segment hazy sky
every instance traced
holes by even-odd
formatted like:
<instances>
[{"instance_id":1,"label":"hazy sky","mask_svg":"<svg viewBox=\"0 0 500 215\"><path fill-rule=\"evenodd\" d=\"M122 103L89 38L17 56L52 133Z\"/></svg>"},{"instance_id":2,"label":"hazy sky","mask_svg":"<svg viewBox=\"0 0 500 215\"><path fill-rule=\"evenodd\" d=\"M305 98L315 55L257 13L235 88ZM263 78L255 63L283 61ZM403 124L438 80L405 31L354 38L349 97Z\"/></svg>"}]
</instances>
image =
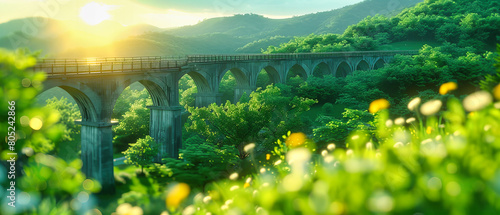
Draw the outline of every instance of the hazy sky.
<instances>
[{"instance_id":1,"label":"hazy sky","mask_svg":"<svg viewBox=\"0 0 500 215\"><path fill-rule=\"evenodd\" d=\"M94 5L100 5L102 10L109 15L103 16L108 20L113 20L121 23L125 25L144 23L155 25L159 27L170 27L195 24L203 19L222 16L229 16L234 14L251 13L261 14L267 17L274 18L283 18L317 12L330 10L357 3L363 0L99 0L6 0L0 0L0 23L14 19L32 16L41 16L63 20L82 20L81 10L86 5L95 1ZM100 15L95 15L98 21ZM92 15L87 12L86 17Z\"/></svg>"}]
</instances>

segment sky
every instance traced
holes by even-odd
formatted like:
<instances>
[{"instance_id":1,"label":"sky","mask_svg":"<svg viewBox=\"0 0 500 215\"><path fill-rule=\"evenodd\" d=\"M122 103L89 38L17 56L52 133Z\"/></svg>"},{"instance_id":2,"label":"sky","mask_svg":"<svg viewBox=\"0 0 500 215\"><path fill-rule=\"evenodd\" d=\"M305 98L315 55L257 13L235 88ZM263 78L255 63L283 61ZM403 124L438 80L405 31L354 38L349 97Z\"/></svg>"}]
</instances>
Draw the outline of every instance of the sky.
<instances>
[{"instance_id":1,"label":"sky","mask_svg":"<svg viewBox=\"0 0 500 215\"><path fill-rule=\"evenodd\" d=\"M355 4L363 0L0 0L0 24L13 19L23 18L33 16L41 16L60 20L83 21L91 25L98 23L102 20L110 20L118 22L124 25L144 24L149 24L164 28L195 24L205 19L216 17L227 16L238 14L253 13L263 15L270 18L284 18L335 9L348 5Z\"/></svg>"}]
</instances>

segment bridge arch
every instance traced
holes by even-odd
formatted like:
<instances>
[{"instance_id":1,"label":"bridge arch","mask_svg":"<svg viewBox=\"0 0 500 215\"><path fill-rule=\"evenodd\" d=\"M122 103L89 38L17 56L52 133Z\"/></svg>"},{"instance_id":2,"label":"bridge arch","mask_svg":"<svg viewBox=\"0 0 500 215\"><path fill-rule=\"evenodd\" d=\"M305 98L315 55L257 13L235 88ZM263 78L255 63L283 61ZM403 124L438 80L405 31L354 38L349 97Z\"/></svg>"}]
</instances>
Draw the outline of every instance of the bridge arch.
<instances>
[{"instance_id":1,"label":"bridge arch","mask_svg":"<svg viewBox=\"0 0 500 215\"><path fill-rule=\"evenodd\" d=\"M190 71L180 76L178 82L185 76L187 75L188 76L193 80L196 86L198 92L201 93L212 92L212 88L209 83L209 82L205 77L204 75L196 71Z\"/></svg>"},{"instance_id":2,"label":"bridge arch","mask_svg":"<svg viewBox=\"0 0 500 215\"><path fill-rule=\"evenodd\" d=\"M353 72L350 65L345 61L342 61L337 67L335 74L336 77L345 77Z\"/></svg>"},{"instance_id":3,"label":"bridge arch","mask_svg":"<svg viewBox=\"0 0 500 215\"><path fill-rule=\"evenodd\" d=\"M286 76L286 80L287 82L290 78L298 76L300 77L305 81L307 80L308 76L308 74L306 70L307 66L306 68L304 65L296 64L291 67L290 68L287 72Z\"/></svg>"},{"instance_id":4,"label":"bridge arch","mask_svg":"<svg viewBox=\"0 0 500 215\"><path fill-rule=\"evenodd\" d=\"M227 100L232 102L237 103L244 94L249 95L254 90L250 85L250 81L247 75L248 73L244 68L233 67L226 69L219 75L218 80L216 92L222 93L221 98L221 102L223 103ZM224 85L225 88L221 88L223 81L229 81L228 84L230 85ZM234 82L231 81L231 75L233 79L234 77Z\"/></svg>"},{"instance_id":5,"label":"bridge arch","mask_svg":"<svg viewBox=\"0 0 500 215\"><path fill-rule=\"evenodd\" d=\"M366 60L362 60L357 64L356 69L358 71L367 71L371 68L370 67L369 63Z\"/></svg>"},{"instance_id":6,"label":"bridge arch","mask_svg":"<svg viewBox=\"0 0 500 215\"><path fill-rule=\"evenodd\" d=\"M373 67L373 70L376 70L381 68L384 67L386 63L384 59L383 58L379 58L375 63Z\"/></svg>"},{"instance_id":7,"label":"bridge arch","mask_svg":"<svg viewBox=\"0 0 500 215\"><path fill-rule=\"evenodd\" d=\"M63 90L69 94L74 100L78 106L82 119L82 121L87 122L98 122L99 118L98 117L98 112L96 108L95 102L90 98L98 98L93 91L84 89L80 90L73 86L63 85L49 85L42 90L38 95L39 95L46 91L57 87Z\"/></svg>"},{"instance_id":8,"label":"bridge arch","mask_svg":"<svg viewBox=\"0 0 500 215\"><path fill-rule=\"evenodd\" d=\"M330 67L327 63L323 62L319 62L313 67L313 71L312 73L314 77L322 77L326 75L331 75L332 73Z\"/></svg>"},{"instance_id":9,"label":"bridge arch","mask_svg":"<svg viewBox=\"0 0 500 215\"><path fill-rule=\"evenodd\" d=\"M249 87L249 79L246 74L248 74L248 73L245 69L241 68L233 67L234 68L226 69L220 74L218 81L220 86L220 82L221 82L223 77L225 76L227 72L231 72L231 73L234 77L236 81L237 86L242 87Z\"/></svg>"},{"instance_id":10,"label":"bridge arch","mask_svg":"<svg viewBox=\"0 0 500 215\"><path fill-rule=\"evenodd\" d=\"M121 82L120 86L116 88L115 98L113 102L113 108L115 105L116 101L126 88L132 84L136 82L141 83L148 92L151 97L154 106L170 106L171 99L169 98L168 94L170 94L169 89L165 89L165 83L161 80L157 78L149 76L143 77L145 76L136 76L123 82Z\"/></svg>"},{"instance_id":11,"label":"bridge arch","mask_svg":"<svg viewBox=\"0 0 500 215\"><path fill-rule=\"evenodd\" d=\"M256 82L256 86L259 87L264 87L270 84L282 83L281 78L281 77L278 71L275 67L268 65L267 65L259 68L259 73L255 73L254 75L254 79ZM268 76L266 78L270 79L268 80L261 80L262 78L262 73L264 73ZM265 83L260 83L262 82L267 82Z\"/></svg>"}]
</instances>

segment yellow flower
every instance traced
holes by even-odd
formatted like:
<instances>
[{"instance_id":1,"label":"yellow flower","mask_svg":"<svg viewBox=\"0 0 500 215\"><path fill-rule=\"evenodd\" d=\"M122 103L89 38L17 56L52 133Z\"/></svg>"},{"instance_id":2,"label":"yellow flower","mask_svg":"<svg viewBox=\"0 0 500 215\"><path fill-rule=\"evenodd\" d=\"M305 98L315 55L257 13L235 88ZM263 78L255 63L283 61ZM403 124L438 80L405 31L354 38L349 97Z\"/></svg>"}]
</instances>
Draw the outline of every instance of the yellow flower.
<instances>
[{"instance_id":1,"label":"yellow flower","mask_svg":"<svg viewBox=\"0 0 500 215\"><path fill-rule=\"evenodd\" d=\"M247 182L246 182L243 187L246 188L250 186L251 185Z\"/></svg>"},{"instance_id":2,"label":"yellow flower","mask_svg":"<svg viewBox=\"0 0 500 215\"><path fill-rule=\"evenodd\" d=\"M168 208L169 207L177 208L184 199L188 196L190 192L190 186L184 183L179 183L172 187L168 193L166 200L166 204Z\"/></svg>"},{"instance_id":3,"label":"yellow flower","mask_svg":"<svg viewBox=\"0 0 500 215\"><path fill-rule=\"evenodd\" d=\"M449 82L444 84L443 83L440 87L439 92L441 95L444 95L451 91L456 90L457 88L457 84L454 82Z\"/></svg>"},{"instance_id":4,"label":"yellow flower","mask_svg":"<svg viewBox=\"0 0 500 215\"><path fill-rule=\"evenodd\" d=\"M433 130L433 128L429 126L428 126L426 130L427 135L428 134L431 134Z\"/></svg>"},{"instance_id":5,"label":"yellow flower","mask_svg":"<svg viewBox=\"0 0 500 215\"><path fill-rule=\"evenodd\" d=\"M498 84L493 90L493 94L495 98L495 99L500 100L500 84Z\"/></svg>"},{"instance_id":6,"label":"yellow flower","mask_svg":"<svg viewBox=\"0 0 500 215\"><path fill-rule=\"evenodd\" d=\"M379 99L374 101L370 104L369 111L371 113L375 113L381 110L386 109L390 107L390 102L385 99Z\"/></svg>"},{"instance_id":7,"label":"yellow flower","mask_svg":"<svg viewBox=\"0 0 500 215\"><path fill-rule=\"evenodd\" d=\"M300 133L294 133L289 136L286 141L286 145L294 147L299 146L305 143L306 139L306 135L304 133L298 132Z\"/></svg>"},{"instance_id":8,"label":"yellow flower","mask_svg":"<svg viewBox=\"0 0 500 215\"><path fill-rule=\"evenodd\" d=\"M270 160L271 154L266 154L266 160Z\"/></svg>"}]
</instances>

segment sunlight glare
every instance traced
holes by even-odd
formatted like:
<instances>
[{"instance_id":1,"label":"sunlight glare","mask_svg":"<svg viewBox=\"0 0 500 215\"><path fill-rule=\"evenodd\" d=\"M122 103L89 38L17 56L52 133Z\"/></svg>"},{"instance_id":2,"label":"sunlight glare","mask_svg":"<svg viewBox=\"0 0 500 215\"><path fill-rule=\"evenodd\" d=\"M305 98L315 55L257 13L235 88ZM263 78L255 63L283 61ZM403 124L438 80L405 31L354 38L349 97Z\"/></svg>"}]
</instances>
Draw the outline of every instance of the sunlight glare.
<instances>
[{"instance_id":1,"label":"sunlight glare","mask_svg":"<svg viewBox=\"0 0 500 215\"><path fill-rule=\"evenodd\" d=\"M104 21L104 20L108 20L111 19L111 15L107 12L112 9L111 6L94 2L90 2L81 8L80 11L79 17L86 23L90 25L96 25Z\"/></svg>"}]
</instances>

